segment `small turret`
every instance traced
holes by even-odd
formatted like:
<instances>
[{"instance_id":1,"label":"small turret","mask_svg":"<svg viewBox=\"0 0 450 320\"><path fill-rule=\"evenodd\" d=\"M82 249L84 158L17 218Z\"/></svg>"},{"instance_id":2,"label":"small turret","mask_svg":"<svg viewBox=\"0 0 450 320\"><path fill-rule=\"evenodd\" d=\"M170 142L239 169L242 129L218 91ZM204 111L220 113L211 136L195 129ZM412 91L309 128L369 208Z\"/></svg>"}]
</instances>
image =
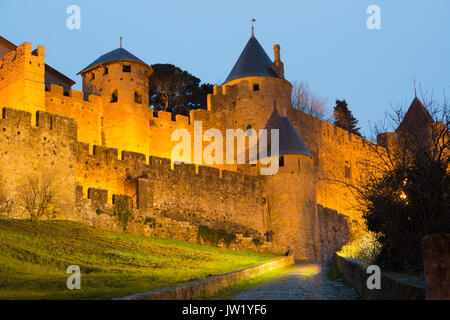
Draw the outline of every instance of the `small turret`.
<instances>
[{"instance_id":1,"label":"small turret","mask_svg":"<svg viewBox=\"0 0 450 320\"><path fill-rule=\"evenodd\" d=\"M291 95L292 85L284 79L284 66L280 59L280 47L278 44L274 46L274 63L269 57L254 35L252 35L224 83L223 86L234 86L236 89L236 102L234 111L235 117L235 127L244 129L250 127L257 129L263 129L272 111L272 107L275 101L280 113L285 108L290 108Z\"/></svg>"},{"instance_id":2,"label":"small turret","mask_svg":"<svg viewBox=\"0 0 450 320\"><path fill-rule=\"evenodd\" d=\"M150 117L149 102L149 77L153 71L151 67L122 47L122 42L121 47L101 56L79 72L83 80L83 91L85 95L94 94L102 97L102 117L101 121L102 145L116 147L120 150L126 150L148 154L149 148L148 126Z\"/></svg>"}]
</instances>

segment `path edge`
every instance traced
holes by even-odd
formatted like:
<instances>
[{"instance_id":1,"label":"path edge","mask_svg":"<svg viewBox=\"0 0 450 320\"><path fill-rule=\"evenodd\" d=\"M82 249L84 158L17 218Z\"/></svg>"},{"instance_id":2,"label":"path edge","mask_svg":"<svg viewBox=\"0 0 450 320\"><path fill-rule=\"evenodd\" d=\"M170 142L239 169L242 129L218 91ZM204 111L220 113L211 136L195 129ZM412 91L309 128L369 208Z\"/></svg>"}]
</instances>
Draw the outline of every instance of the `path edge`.
<instances>
[{"instance_id":1,"label":"path edge","mask_svg":"<svg viewBox=\"0 0 450 320\"><path fill-rule=\"evenodd\" d=\"M139 293L121 298L115 298L112 300L191 300L197 297L208 294L212 294L224 288L243 280L258 276L265 273L276 269L280 269L295 263L293 252L289 251L286 256L280 257L258 265L229 273L218 275L205 279L197 281L184 285L176 287L171 287L143 293Z\"/></svg>"}]
</instances>

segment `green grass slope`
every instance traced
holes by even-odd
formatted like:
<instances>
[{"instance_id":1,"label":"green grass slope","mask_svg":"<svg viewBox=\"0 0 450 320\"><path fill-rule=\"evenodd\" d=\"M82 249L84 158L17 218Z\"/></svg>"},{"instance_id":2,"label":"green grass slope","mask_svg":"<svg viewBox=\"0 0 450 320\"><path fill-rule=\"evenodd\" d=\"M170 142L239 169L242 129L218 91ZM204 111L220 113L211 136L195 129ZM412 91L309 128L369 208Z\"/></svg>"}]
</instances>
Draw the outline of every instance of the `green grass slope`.
<instances>
[{"instance_id":1,"label":"green grass slope","mask_svg":"<svg viewBox=\"0 0 450 320\"><path fill-rule=\"evenodd\" d=\"M45 221L34 223L28 221L0 218L0 299L104 299L123 296L186 283L211 276L236 270L261 263L275 257L269 254L231 250L199 245L177 240L153 238L99 229L68 221ZM66 270L69 265L78 265L81 269L81 290L69 290L66 286L67 278L72 274L67 274Z\"/></svg>"}]
</instances>

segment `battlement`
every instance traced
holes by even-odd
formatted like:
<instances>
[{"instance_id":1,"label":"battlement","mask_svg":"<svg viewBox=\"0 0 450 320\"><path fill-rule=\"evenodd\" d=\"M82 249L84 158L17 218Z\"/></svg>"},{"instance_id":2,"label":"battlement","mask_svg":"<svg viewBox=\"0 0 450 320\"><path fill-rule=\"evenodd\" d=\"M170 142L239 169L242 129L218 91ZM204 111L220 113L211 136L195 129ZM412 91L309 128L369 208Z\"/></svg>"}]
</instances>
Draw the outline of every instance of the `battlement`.
<instances>
[{"instance_id":1,"label":"battlement","mask_svg":"<svg viewBox=\"0 0 450 320\"><path fill-rule=\"evenodd\" d=\"M190 124L190 120L188 116L180 115L176 115L174 120L172 116L171 112L161 111L157 111L152 114L151 121L151 126L162 127L164 124L164 126L175 127L188 127Z\"/></svg>"},{"instance_id":2,"label":"battlement","mask_svg":"<svg viewBox=\"0 0 450 320\"><path fill-rule=\"evenodd\" d=\"M36 122L34 126L32 123L32 115L30 112L8 108L2 108L2 116L0 120L0 126L3 127L3 131L6 132L7 128L18 130L24 130L26 131L34 129L39 129L44 130L53 134L69 138L70 139L76 139L77 129L77 125L76 120L55 114L42 111L37 111L35 114Z\"/></svg>"},{"instance_id":3,"label":"battlement","mask_svg":"<svg viewBox=\"0 0 450 320\"><path fill-rule=\"evenodd\" d=\"M91 203L101 208L105 208L108 204L110 204L108 201L108 190L104 189L94 188L90 188L90 186L87 190L86 197L82 195L84 195L84 187L80 185L76 186L77 197L77 201L81 201L83 199L90 200ZM112 200L113 198L112 205L116 202L118 198L123 197L128 197L120 194L112 194Z\"/></svg>"},{"instance_id":4,"label":"battlement","mask_svg":"<svg viewBox=\"0 0 450 320\"><path fill-rule=\"evenodd\" d=\"M64 92L64 87L59 85L53 84L49 84L46 88L46 98L51 102L53 102L55 98L63 101L62 103L70 106L70 102L77 102L82 103L88 105L92 103L93 104L101 103L101 97L97 95L91 94L86 96L83 91L76 90L72 89Z\"/></svg>"},{"instance_id":5,"label":"battlement","mask_svg":"<svg viewBox=\"0 0 450 320\"><path fill-rule=\"evenodd\" d=\"M83 160L98 164L96 166L115 164L126 164L132 163L134 167L145 167L149 169L155 169L169 171L180 177L187 176L196 176L208 178L214 178L214 177L228 181L253 183L257 181L258 177L243 174L239 172L218 169L213 167L182 163L174 163L172 169L172 163L171 159L154 156L147 157L145 154L128 151L122 151L119 158L118 149L95 145L91 149L89 144L82 142L77 142L77 153L79 161Z\"/></svg>"},{"instance_id":6,"label":"battlement","mask_svg":"<svg viewBox=\"0 0 450 320\"><path fill-rule=\"evenodd\" d=\"M6 107L19 109L31 112L44 109L45 100L44 96L45 76L45 48L39 45L36 50L32 51L32 44L26 42L19 46L14 50L7 53L0 60L0 107L6 106Z\"/></svg>"},{"instance_id":7,"label":"battlement","mask_svg":"<svg viewBox=\"0 0 450 320\"><path fill-rule=\"evenodd\" d=\"M207 99L207 111L215 111L223 109L225 107L232 105L233 100L235 100L236 96L236 90L235 86L228 86L230 85L221 86L215 85L213 88L213 94L208 94Z\"/></svg>"},{"instance_id":8,"label":"battlement","mask_svg":"<svg viewBox=\"0 0 450 320\"><path fill-rule=\"evenodd\" d=\"M32 43L25 42L19 46L15 49L3 56L0 60L0 72L10 70L12 65L19 66L24 66L25 59L28 59L28 64L31 65L34 63L43 63L45 58L45 48L41 46L37 46L37 48L32 52Z\"/></svg>"},{"instance_id":9,"label":"battlement","mask_svg":"<svg viewBox=\"0 0 450 320\"><path fill-rule=\"evenodd\" d=\"M143 154L127 151L122 151L119 158L119 153L117 149L94 145L91 149L88 143L78 142L77 146L78 178L80 184L97 189L107 189L110 194L125 194L131 196L136 192L131 191L127 192L126 182L146 176L149 179L162 179L179 183L184 180L187 183L194 181L206 181L210 184L219 184L226 185L230 188L255 190L255 186L259 183L261 177L244 175L242 173L218 169L211 167L191 164L179 163L172 163L170 159L153 156L148 157ZM113 200L109 197L108 201Z\"/></svg>"},{"instance_id":10,"label":"battlement","mask_svg":"<svg viewBox=\"0 0 450 320\"><path fill-rule=\"evenodd\" d=\"M327 143L331 143L337 145L346 145L355 151L364 151L369 147L373 149L377 147L374 143L348 131L334 125L326 121L320 119L296 109L290 108L293 116L291 120L293 124L299 123L298 127L304 128L311 132L314 137L324 139ZM302 138L305 138L302 134Z\"/></svg>"}]
</instances>

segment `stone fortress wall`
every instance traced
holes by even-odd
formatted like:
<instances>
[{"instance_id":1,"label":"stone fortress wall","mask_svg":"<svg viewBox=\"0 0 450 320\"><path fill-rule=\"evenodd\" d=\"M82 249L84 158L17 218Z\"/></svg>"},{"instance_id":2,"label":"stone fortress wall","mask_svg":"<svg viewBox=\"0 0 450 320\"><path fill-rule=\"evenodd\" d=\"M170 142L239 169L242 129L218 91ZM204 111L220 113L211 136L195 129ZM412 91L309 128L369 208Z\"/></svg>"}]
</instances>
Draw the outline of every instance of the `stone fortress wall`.
<instances>
[{"instance_id":1,"label":"stone fortress wall","mask_svg":"<svg viewBox=\"0 0 450 320\"><path fill-rule=\"evenodd\" d=\"M291 108L289 98L290 84L284 80L281 85L274 85L272 79L249 79L224 86L215 86L213 94L208 96L207 110L192 110L189 117L177 115L174 120L168 112L153 113L149 108L142 111L142 106L129 102L127 113L139 109L130 121L124 113L116 115L107 96L73 90L65 91L62 86L50 85L46 91L44 81L44 47L32 51L31 44L25 43L3 57L0 67L0 106L31 112L24 116L30 124L39 114L38 130L42 130L42 119L55 119L56 128L67 125L66 134L49 131L61 144L53 153L60 167L67 172L67 189L74 194L77 185L78 216L72 219L113 228L114 222L100 223L105 218L95 215L96 203L111 207L114 195L129 195L141 221L150 216L170 222L164 235L170 235L172 230L185 230L187 234L200 225L206 225L212 228L221 228L253 238L263 238L267 231L275 231L275 243L264 243L265 249L278 253L293 248L298 259L318 259L328 256L330 239L347 237L343 231L350 228L322 228L324 218L322 207L330 208L350 218L338 219L333 215L332 222L340 221L346 224L361 218L354 207L355 202L348 190L332 180L346 180L352 183L363 179L364 161L370 153L369 142L332 125ZM213 164L175 165L170 161L172 148L178 143L170 140L173 129L184 128L190 132L194 144L193 121L202 121L203 132L209 128L217 128L223 132L228 128L252 127L257 129L284 113L287 115L315 157L291 160L293 164L280 169L280 174L269 177L255 176L255 167ZM43 147L37 138L29 138L26 149L9 147L10 158L2 157L2 161L26 164L25 158L37 157ZM114 136L108 129L115 122L127 137L117 142L108 138ZM245 114L245 105L256 103L261 114ZM127 130L140 120L139 129L129 134ZM250 91L255 81L261 86L258 92ZM179 231L172 237L183 238L183 231ZM8 120L8 113L19 112L4 110L4 117ZM97 80L105 74L95 74ZM3 141L0 145L7 145L8 141Z\"/></svg>"}]
</instances>

